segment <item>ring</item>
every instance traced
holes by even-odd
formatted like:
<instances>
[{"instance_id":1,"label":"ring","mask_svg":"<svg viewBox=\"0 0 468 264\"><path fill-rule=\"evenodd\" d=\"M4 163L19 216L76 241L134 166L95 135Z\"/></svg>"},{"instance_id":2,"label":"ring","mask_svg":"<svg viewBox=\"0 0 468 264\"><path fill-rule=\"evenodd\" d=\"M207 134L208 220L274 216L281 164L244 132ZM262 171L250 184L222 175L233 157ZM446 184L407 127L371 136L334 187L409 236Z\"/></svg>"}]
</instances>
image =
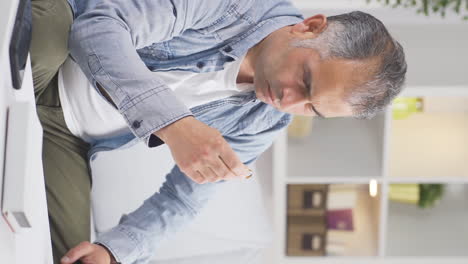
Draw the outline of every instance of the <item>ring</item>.
<instances>
[{"instance_id":1,"label":"ring","mask_svg":"<svg viewBox=\"0 0 468 264\"><path fill-rule=\"evenodd\" d=\"M250 179L253 175L253 173L251 169L249 169L249 173L251 173L244 178L246 179Z\"/></svg>"}]
</instances>

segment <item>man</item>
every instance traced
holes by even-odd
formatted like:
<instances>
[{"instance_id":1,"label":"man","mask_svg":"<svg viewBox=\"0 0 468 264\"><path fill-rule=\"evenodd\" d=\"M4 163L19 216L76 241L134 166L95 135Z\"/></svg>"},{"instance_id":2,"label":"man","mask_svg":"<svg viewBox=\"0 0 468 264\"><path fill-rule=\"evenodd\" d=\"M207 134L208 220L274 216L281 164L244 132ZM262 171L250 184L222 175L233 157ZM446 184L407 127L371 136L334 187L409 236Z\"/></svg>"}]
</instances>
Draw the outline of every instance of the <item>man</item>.
<instances>
[{"instance_id":1,"label":"man","mask_svg":"<svg viewBox=\"0 0 468 264\"><path fill-rule=\"evenodd\" d=\"M290 122L290 114L326 117L347 116L370 118L385 107L400 92L406 71L403 49L389 34L382 23L368 14L357 12L331 17L317 15L306 19L286 0L197 1L189 0L143 0L139 1L105 0L68 1L62 0L33 0L34 31L31 51L38 113L44 128L44 170L47 188L49 213L55 262L68 263L80 260L85 263L144 263L149 260L158 242L190 221L210 198L219 181L244 177L250 174L247 165L254 161L272 142L276 134ZM93 245L89 241L89 197L91 182L88 170L88 158L92 160L98 152L128 146L137 140L143 140L150 148L166 142L177 165L168 175L164 186L135 211L121 218L119 225L99 236ZM68 46L73 59L89 81L90 85L74 85L73 77L67 77L67 72L74 72L74 62L68 61L58 76L57 71L67 57L67 39L71 25Z\"/></svg>"}]
</instances>

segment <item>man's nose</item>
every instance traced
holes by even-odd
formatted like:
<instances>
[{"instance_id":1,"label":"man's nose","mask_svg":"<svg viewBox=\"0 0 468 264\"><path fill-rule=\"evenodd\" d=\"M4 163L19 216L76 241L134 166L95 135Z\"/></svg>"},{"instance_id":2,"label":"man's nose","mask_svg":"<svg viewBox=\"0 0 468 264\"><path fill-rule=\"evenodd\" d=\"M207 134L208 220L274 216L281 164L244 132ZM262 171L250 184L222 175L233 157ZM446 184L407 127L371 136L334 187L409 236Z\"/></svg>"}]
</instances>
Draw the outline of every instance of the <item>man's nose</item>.
<instances>
[{"instance_id":1,"label":"man's nose","mask_svg":"<svg viewBox=\"0 0 468 264\"><path fill-rule=\"evenodd\" d=\"M283 87L282 95L283 95L280 102L282 111L283 110L287 110L295 107L299 105L305 104L308 100L308 98L303 92L299 91L298 90L291 87L285 87L284 89Z\"/></svg>"}]
</instances>

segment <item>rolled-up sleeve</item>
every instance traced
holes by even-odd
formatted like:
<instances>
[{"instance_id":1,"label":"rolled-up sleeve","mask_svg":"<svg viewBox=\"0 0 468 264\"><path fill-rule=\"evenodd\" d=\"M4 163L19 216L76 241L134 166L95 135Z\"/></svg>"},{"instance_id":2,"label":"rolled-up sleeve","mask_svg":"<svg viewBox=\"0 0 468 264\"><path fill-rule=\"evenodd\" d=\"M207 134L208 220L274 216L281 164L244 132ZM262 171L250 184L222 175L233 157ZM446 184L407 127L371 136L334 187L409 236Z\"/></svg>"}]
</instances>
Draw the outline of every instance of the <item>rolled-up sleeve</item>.
<instances>
[{"instance_id":1,"label":"rolled-up sleeve","mask_svg":"<svg viewBox=\"0 0 468 264\"><path fill-rule=\"evenodd\" d=\"M201 185L194 182L182 173L176 165L167 176L166 181L158 192L149 198L137 209L129 214L125 215L120 219L119 224L110 230L99 235L95 242L99 243L107 247L118 261L124 264L137 263L146 263L154 255L154 251L160 241L172 235L192 221L214 194L219 183L209 183Z\"/></svg>"},{"instance_id":2,"label":"rolled-up sleeve","mask_svg":"<svg viewBox=\"0 0 468 264\"><path fill-rule=\"evenodd\" d=\"M147 0L139 1L108 0L101 3L77 17L72 26L69 41L69 46L72 57L79 65L93 85L99 84L108 94L119 111L123 115L134 134L147 142L150 135L161 128L184 117L192 114L189 110L175 95L172 90L152 72L146 66L139 56L136 50L152 43L165 41L180 33L186 23L186 16L177 16L177 9L184 9L186 1L151 1Z\"/></svg>"}]
</instances>

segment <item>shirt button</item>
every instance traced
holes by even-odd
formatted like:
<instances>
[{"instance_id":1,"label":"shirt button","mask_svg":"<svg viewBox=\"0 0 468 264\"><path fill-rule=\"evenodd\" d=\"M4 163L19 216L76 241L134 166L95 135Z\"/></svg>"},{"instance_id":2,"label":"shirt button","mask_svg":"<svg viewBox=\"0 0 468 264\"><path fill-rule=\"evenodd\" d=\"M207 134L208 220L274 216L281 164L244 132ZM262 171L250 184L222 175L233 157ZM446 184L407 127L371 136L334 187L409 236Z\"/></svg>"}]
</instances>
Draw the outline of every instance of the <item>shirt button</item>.
<instances>
[{"instance_id":1,"label":"shirt button","mask_svg":"<svg viewBox=\"0 0 468 264\"><path fill-rule=\"evenodd\" d=\"M230 57L226 57L226 61L229 62L231 62L235 60L234 58Z\"/></svg>"},{"instance_id":2,"label":"shirt button","mask_svg":"<svg viewBox=\"0 0 468 264\"><path fill-rule=\"evenodd\" d=\"M196 66L201 69L202 68L205 66L205 63L201 61L199 61Z\"/></svg>"},{"instance_id":3,"label":"shirt button","mask_svg":"<svg viewBox=\"0 0 468 264\"><path fill-rule=\"evenodd\" d=\"M226 46L224 49L225 52L231 52L233 50L231 46Z\"/></svg>"},{"instance_id":4,"label":"shirt button","mask_svg":"<svg viewBox=\"0 0 468 264\"><path fill-rule=\"evenodd\" d=\"M139 121L135 121L132 123L132 127L135 129L136 129L140 128L141 124L141 122Z\"/></svg>"}]
</instances>

